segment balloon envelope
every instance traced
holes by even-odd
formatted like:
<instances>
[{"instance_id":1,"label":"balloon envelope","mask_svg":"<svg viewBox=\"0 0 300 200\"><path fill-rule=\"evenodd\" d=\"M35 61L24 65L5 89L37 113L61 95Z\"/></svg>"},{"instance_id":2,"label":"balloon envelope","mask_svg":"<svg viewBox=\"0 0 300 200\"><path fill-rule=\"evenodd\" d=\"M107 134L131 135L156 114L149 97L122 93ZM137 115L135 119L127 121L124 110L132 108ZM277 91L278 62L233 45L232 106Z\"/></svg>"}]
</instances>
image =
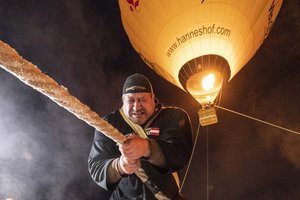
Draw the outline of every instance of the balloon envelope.
<instances>
[{"instance_id":1,"label":"balloon envelope","mask_svg":"<svg viewBox=\"0 0 300 200\"><path fill-rule=\"evenodd\" d=\"M122 23L132 45L144 61L156 72L165 79L190 93L198 101L202 104L214 101L220 90L224 81L228 81L236 75L255 53L268 35L282 4L282 0L188 0L119 0L119 4L121 12ZM202 80L211 73L215 78L210 89L206 89L202 84Z\"/></svg>"}]
</instances>

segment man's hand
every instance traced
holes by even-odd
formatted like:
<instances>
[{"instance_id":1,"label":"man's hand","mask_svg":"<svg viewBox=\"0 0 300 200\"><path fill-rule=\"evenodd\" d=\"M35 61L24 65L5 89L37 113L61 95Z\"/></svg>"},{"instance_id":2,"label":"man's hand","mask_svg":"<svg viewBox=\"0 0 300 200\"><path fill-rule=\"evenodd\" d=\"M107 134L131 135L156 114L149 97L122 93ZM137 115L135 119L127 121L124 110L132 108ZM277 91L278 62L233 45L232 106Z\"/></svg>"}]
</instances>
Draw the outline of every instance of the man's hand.
<instances>
[{"instance_id":1,"label":"man's hand","mask_svg":"<svg viewBox=\"0 0 300 200\"><path fill-rule=\"evenodd\" d=\"M141 164L139 159L131 159L127 158L122 155L121 156L119 159L118 168L119 166L119 171L121 175L125 173L126 174L132 174L138 169L141 167Z\"/></svg>"},{"instance_id":2,"label":"man's hand","mask_svg":"<svg viewBox=\"0 0 300 200\"><path fill-rule=\"evenodd\" d=\"M139 159L142 157L149 157L151 153L149 142L148 140L140 137L134 134L131 134L127 136L127 140L121 145L119 147L120 152L127 158L132 159Z\"/></svg>"}]
</instances>

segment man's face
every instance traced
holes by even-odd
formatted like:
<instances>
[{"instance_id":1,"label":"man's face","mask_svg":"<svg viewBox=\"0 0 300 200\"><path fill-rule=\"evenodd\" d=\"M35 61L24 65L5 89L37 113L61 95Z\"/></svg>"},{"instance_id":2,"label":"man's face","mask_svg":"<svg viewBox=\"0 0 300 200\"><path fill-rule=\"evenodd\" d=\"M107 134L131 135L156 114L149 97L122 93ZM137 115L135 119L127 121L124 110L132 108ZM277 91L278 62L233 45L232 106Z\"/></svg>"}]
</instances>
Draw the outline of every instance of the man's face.
<instances>
[{"instance_id":1,"label":"man's face","mask_svg":"<svg viewBox=\"0 0 300 200\"><path fill-rule=\"evenodd\" d=\"M146 122L151 116L154 112L155 110L155 98L154 94L148 93L127 93L129 94L124 94L122 98L123 102L123 109L125 114L130 120L139 125L140 125Z\"/></svg>"}]
</instances>

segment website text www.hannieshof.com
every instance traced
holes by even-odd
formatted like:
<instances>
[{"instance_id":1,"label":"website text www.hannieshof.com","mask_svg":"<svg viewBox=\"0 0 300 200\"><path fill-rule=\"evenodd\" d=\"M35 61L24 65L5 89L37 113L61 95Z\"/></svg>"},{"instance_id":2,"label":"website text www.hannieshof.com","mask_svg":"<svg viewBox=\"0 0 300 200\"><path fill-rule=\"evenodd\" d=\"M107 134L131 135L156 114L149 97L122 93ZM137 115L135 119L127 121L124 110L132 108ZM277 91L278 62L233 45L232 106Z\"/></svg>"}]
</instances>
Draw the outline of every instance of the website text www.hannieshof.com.
<instances>
[{"instance_id":1,"label":"website text www.hannieshof.com","mask_svg":"<svg viewBox=\"0 0 300 200\"><path fill-rule=\"evenodd\" d=\"M223 27L216 27L214 23L212 26L203 26L197 29L195 29L179 37L176 37L176 39L168 49L166 53L166 54L169 58L175 50L182 44L193 38L201 36L207 34L217 34L222 35L228 37L230 37L231 31L230 29L227 29Z\"/></svg>"}]
</instances>

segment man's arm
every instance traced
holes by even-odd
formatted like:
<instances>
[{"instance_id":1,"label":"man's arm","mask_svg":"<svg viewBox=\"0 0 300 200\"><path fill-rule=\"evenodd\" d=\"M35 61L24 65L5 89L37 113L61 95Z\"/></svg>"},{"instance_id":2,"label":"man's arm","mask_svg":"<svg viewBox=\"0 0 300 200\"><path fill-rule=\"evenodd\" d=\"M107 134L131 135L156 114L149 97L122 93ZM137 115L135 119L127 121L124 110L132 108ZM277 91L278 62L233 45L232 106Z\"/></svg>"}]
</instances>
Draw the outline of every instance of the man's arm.
<instances>
[{"instance_id":1,"label":"man's arm","mask_svg":"<svg viewBox=\"0 0 300 200\"><path fill-rule=\"evenodd\" d=\"M101 133L97 131L95 131L94 141L92 146L88 160L88 166L89 172L92 178L98 185L107 190L112 190L117 182L121 179L121 175L118 170L117 165L117 160L120 156L120 153L116 144L116 143Z\"/></svg>"},{"instance_id":2,"label":"man's arm","mask_svg":"<svg viewBox=\"0 0 300 200\"><path fill-rule=\"evenodd\" d=\"M188 161L190 157L192 149L192 132L190 120L188 114L183 110L179 108L166 108L161 120L163 124L161 128L160 137L158 138L154 138L161 150L166 162L167 168L171 171L177 171L183 168Z\"/></svg>"}]
</instances>

